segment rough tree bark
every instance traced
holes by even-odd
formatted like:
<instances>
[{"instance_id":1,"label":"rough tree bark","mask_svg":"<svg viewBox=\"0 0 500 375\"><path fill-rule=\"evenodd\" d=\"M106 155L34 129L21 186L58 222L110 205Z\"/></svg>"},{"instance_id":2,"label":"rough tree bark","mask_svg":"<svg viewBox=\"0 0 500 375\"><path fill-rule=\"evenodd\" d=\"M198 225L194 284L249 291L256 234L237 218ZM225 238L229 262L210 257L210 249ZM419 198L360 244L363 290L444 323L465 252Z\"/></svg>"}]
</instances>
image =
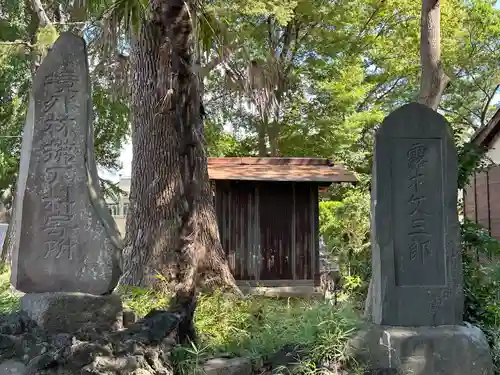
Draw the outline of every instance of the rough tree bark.
<instances>
[{"instance_id":1,"label":"rough tree bark","mask_svg":"<svg viewBox=\"0 0 500 375\"><path fill-rule=\"evenodd\" d=\"M135 41L131 59L134 84L132 90L132 139L133 155L129 213L126 226L126 247L124 251L124 272L120 284L163 289L165 282L175 287L177 298L184 304L192 304L198 287L210 282L228 287L239 292L230 271L220 242L207 169L207 161L201 136L203 124L200 111L199 81L193 70L193 39L190 12L191 1L177 0L150 0L151 16L143 21L140 32Z\"/></svg>"},{"instance_id":2,"label":"rough tree bark","mask_svg":"<svg viewBox=\"0 0 500 375\"><path fill-rule=\"evenodd\" d=\"M421 72L420 89L418 102L426 105L435 110L437 110L443 93L450 81L449 77L444 72L440 58L441 53L440 42L440 0L422 0L421 17L421 35L420 42Z\"/></svg>"}]
</instances>

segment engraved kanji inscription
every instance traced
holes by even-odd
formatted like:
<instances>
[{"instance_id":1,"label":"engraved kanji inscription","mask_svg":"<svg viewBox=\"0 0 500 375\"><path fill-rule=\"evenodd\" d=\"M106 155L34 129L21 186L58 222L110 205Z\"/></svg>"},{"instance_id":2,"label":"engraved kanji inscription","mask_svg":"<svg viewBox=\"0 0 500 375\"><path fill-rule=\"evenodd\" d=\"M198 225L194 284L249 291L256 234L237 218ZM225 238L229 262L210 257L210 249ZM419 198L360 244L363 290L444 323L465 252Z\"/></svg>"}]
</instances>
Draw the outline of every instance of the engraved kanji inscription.
<instances>
[{"instance_id":1,"label":"engraved kanji inscription","mask_svg":"<svg viewBox=\"0 0 500 375\"><path fill-rule=\"evenodd\" d=\"M419 169L423 167L427 163L426 156L427 147L421 143L414 143L410 148L407 153L408 167L410 169Z\"/></svg>"},{"instance_id":2,"label":"engraved kanji inscription","mask_svg":"<svg viewBox=\"0 0 500 375\"><path fill-rule=\"evenodd\" d=\"M425 184L425 167L428 162L426 153L428 148L419 142L412 145L407 153L407 158L409 171L408 176L409 181L413 183L409 184L410 198L408 202L411 224L408 232L409 240L409 256L412 261L416 261L425 265L425 259L432 254L431 234L426 229L424 216L426 216L423 208L428 198L424 195L424 191L419 192L419 187Z\"/></svg>"},{"instance_id":3,"label":"engraved kanji inscription","mask_svg":"<svg viewBox=\"0 0 500 375\"><path fill-rule=\"evenodd\" d=\"M404 286L441 285L445 281L444 255L437 251L443 248L443 233L438 232L442 225L442 209L440 203L441 178L438 166L440 161L439 140L398 139L399 144L396 148L394 158L397 159L406 158L395 163L399 167L393 170L393 178L398 181L394 188L396 213L395 221L396 229L395 233L396 243L395 249L396 285Z\"/></svg>"},{"instance_id":4,"label":"engraved kanji inscription","mask_svg":"<svg viewBox=\"0 0 500 375\"><path fill-rule=\"evenodd\" d=\"M44 84L49 97L43 102L43 112L47 112L53 110L56 103L60 100L64 103L64 112L67 112L69 107L69 102L74 99L78 91L76 86L79 80L79 77L75 70L72 66L64 66L61 70L52 73L46 77Z\"/></svg>"},{"instance_id":5,"label":"engraved kanji inscription","mask_svg":"<svg viewBox=\"0 0 500 375\"><path fill-rule=\"evenodd\" d=\"M60 184L53 184L42 198L45 217L43 231L46 237L44 258L52 257L59 258L65 254L69 260L73 259L73 251L77 243L75 240L77 225L75 211L76 201L68 186Z\"/></svg>"},{"instance_id":6,"label":"engraved kanji inscription","mask_svg":"<svg viewBox=\"0 0 500 375\"><path fill-rule=\"evenodd\" d=\"M430 240L422 240L418 237L414 237L409 247L410 251L410 259L418 261L424 264L427 257L431 256Z\"/></svg>"},{"instance_id":7,"label":"engraved kanji inscription","mask_svg":"<svg viewBox=\"0 0 500 375\"><path fill-rule=\"evenodd\" d=\"M63 237L57 240L50 240L45 242L45 252L44 259L51 258L59 259L64 258L70 260L74 259L77 246L77 242L71 238Z\"/></svg>"},{"instance_id":8,"label":"engraved kanji inscription","mask_svg":"<svg viewBox=\"0 0 500 375\"><path fill-rule=\"evenodd\" d=\"M71 169L74 164L80 149L77 144L75 132L76 124L76 119L66 114L59 115L51 113L44 118L44 132L41 145L43 158L45 164L47 168L47 173L52 175L55 173L50 170ZM53 179L49 177L49 182Z\"/></svg>"},{"instance_id":9,"label":"engraved kanji inscription","mask_svg":"<svg viewBox=\"0 0 500 375\"><path fill-rule=\"evenodd\" d=\"M43 195L42 200L45 220L42 231L45 235L44 244L44 258L63 259L61 258L72 260L77 245L76 202L72 189L76 178L76 160L84 157L82 147L78 144L75 131L78 127L75 111L78 107L76 97L79 78L72 66L64 63L59 70L48 75L44 81L45 100L43 101L41 123L43 131L40 144L40 154L43 161Z\"/></svg>"}]
</instances>

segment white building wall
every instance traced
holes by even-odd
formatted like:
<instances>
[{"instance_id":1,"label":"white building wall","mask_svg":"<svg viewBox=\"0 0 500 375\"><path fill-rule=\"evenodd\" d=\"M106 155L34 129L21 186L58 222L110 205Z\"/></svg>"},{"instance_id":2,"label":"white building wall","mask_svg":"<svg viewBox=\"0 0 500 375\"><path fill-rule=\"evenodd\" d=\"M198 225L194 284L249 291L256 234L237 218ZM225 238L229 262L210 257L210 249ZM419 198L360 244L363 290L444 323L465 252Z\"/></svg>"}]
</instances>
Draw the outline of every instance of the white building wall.
<instances>
[{"instance_id":1,"label":"white building wall","mask_svg":"<svg viewBox=\"0 0 500 375\"><path fill-rule=\"evenodd\" d=\"M126 193L122 196L121 196L118 202L112 200L108 200L107 203L113 217L123 237L125 234L126 217L128 209L130 188L131 178L129 177L120 177L120 179L118 182L118 187Z\"/></svg>"},{"instance_id":2,"label":"white building wall","mask_svg":"<svg viewBox=\"0 0 500 375\"><path fill-rule=\"evenodd\" d=\"M491 146L491 147L486 154L495 164L500 164L500 137L497 137L493 142Z\"/></svg>"}]
</instances>

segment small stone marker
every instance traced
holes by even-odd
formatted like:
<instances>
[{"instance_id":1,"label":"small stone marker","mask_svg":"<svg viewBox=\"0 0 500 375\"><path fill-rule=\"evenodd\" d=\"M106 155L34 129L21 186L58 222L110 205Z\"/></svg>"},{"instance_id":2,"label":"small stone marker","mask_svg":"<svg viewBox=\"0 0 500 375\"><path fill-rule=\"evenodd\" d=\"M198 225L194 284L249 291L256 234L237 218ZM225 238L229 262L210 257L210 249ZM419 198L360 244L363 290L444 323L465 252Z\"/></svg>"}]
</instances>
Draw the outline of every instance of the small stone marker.
<instances>
[{"instance_id":1,"label":"small stone marker","mask_svg":"<svg viewBox=\"0 0 500 375\"><path fill-rule=\"evenodd\" d=\"M2 223L0 223L0 250L3 246L3 244L5 240L8 228L8 224Z\"/></svg>"},{"instance_id":2,"label":"small stone marker","mask_svg":"<svg viewBox=\"0 0 500 375\"><path fill-rule=\"evenodd\" d=\"M36 73L23 136L20 168L8 244L12 253L12 282L15 288L26 293L61 292L79 292L97 295L111 292L117 284L120 275L119 256L122 246L120 235L103 199L98 179L94 156L91 95L86 48L84 39L70 33L62 33L46 57Z\"/></svg>"},{"instance_id":3,"label":"small stone marker","mask_svg":"<svg viewBox=\"0 0 500 375\"><path fill-rule=\"evenodd\" d=\"M403 106L389 115L383 122L375 137L374 159L372 181L372 256L373 282L371 314L374 324L399 326L427 326L460 324L462 320L463 302L462 272L457 207L457 154L449 125L443 116L421 104L412 103Z\"/></svg>"}]
</instances>

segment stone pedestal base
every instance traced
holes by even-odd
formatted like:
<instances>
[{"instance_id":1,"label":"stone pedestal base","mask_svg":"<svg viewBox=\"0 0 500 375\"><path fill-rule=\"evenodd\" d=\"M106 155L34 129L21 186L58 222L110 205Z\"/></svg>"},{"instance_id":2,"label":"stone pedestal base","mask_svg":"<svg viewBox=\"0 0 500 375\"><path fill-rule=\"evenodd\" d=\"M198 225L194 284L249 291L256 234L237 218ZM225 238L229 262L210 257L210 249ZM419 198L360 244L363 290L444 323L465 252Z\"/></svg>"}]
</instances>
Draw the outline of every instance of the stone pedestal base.
<instances>
[{"instance_id":1,"label":"stone pedestal base","mask_svg":"<svg viewBox=\"0 0 500 375\"><path fill-rule=\"evenodd\" d=\"M493 365L489 347L485 337L481 330L472 326L404 327L392 327L372 325L359 331L357 335L351 341L353 353L351 353L358 362L366 367L366 374L408 374L477 375L493 375Z\"/></svg>"},{"instance_id":2,"label":"stone pedestal base","mask_svg":"<svg viewBox=\"0 0 500 375\"><path fill-rule=\"evenodd\" d=\"M88 294L78 293L30 293L21 297L21 310L27 313L31 319L35 321L42 328L50 333L72 333L89 326L97 329L110 330L119 329L123 327L123 308L120 298L116 295L97 296Z\"/></svg>"}]
</instances>

